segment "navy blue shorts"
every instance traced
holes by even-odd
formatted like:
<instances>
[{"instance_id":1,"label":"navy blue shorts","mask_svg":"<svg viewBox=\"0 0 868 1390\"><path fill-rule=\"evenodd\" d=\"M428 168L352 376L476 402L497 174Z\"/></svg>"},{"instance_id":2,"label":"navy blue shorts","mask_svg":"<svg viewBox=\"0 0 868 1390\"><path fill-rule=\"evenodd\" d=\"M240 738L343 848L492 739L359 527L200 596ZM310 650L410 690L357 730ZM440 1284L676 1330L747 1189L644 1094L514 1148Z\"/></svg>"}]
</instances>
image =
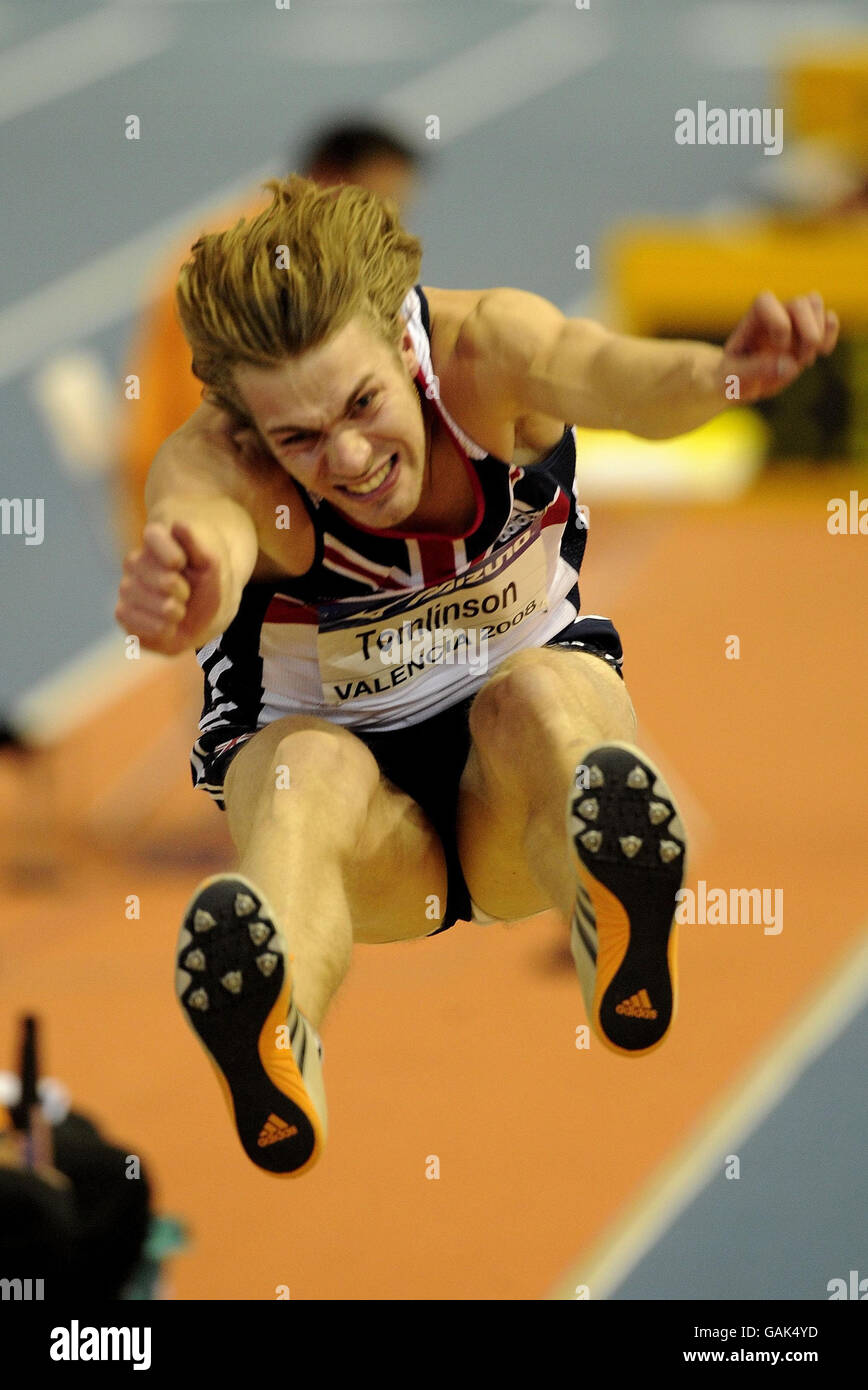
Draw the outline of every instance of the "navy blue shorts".
<instances>
[{"instance_id":1,"label":"navy blue shorts","mask_svg":"<svg viewBox=\"0 0 868 1390\"><path fill-rule=\"evenodd\" d=\"M442 924L431 935L444 931L460 920L469 921L472 915L471 899L459 860L456 827L459 784L471 746L469 713L475 693L442 712L407 728L380 732L352 731L372 752L384 777L414 800L426 814L442 843L447 869L447 900ZM257 731L225 725L201 735L193 750L193 784L208 791L221 809L225 809L222 796L223 785L231 760ZM582 617L544 644L587 652L605 661L622 678L623 652L618 632L607 618L592 616Z\"/></svg>"}]
</instances>

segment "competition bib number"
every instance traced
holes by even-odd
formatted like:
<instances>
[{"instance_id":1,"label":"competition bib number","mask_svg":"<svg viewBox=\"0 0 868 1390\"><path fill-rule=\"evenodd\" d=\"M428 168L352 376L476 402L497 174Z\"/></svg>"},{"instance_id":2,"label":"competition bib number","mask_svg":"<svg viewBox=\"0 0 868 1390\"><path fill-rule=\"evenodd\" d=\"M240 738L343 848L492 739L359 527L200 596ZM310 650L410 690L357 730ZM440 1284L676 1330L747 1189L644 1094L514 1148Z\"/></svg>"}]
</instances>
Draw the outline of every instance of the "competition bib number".
<instances>
[{"instance_id":1,"label":"competition bib number","mask_svg":"<svg viewBox=\"0 0 868 1390\"><path fill-rule=\"evenodd\" d=\"M420 593L392 597L373 607L370 599L321 605L317 652L324 697L331 706L378 696L418 679L426 670L439 665L468 666L475 674L488 668L488 645L506 636L532 614L547 610L547 564L540 523L536 521L503 549L456 578Z\"/></svg>"}]
</instances>

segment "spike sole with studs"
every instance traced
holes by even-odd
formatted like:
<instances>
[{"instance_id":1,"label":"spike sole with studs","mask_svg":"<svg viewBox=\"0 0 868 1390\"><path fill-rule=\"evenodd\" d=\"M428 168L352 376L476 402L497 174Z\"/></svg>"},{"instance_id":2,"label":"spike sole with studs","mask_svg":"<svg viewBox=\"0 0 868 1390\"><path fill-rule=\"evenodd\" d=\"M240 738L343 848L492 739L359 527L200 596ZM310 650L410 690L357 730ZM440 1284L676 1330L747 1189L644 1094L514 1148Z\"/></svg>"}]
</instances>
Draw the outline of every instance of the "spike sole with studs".
<instances>
[{"instance_id":1,"label":"spike sole with studs","mask_svg":"<svg viewBox=\"0 0 868 1390\"><path fill-rule=\"evenodd\" d=\"M576 772L576 785L569 797L568 826L576 857L579 884L571 931L571 947L594 1031L610 1049L622 1055L639 1056L662 1044L675 1014L677 994L676 935L674 915L685 872L685 831L670 791L648 756L630 744L613 742L589 750Z\"/></svg>"},{"instance_id":2,"label":"spike sole with studs","mask_svg":"<svg viewBox=\"0 0 868 1390\"><path fill-rule=\"evenodd\" d=\"M293 1030L306 1025L292 1006L287 944L275 924L267 904L251 883L236 875L218 875L204 881L189 904L179 936L176 964L176 991L186 1018L209 1056L248 1159L275 1177L299 1177L317 1161L325 1142L325 1128L307 1090L293 1048L277 1046L289 1036L277 1031L293 1022ZM316 1046L314 1039L306 1035L303 1046Z\"/></svg>"}]
</instances>

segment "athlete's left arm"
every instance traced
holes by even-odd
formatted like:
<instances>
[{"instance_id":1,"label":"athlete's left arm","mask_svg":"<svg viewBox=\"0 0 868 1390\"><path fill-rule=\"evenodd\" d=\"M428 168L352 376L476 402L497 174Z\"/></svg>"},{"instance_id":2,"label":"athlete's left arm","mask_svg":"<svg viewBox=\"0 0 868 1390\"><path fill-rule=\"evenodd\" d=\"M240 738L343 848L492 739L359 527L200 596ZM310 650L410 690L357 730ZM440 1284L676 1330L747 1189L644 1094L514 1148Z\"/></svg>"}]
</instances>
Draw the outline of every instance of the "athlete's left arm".
<instances>
[{"instance_id":1,"label":"athlete's left arm","mask_svg":"<svg viewBox=\"0 0 868 1390\"><path fill-rule=\"evenodd\" d=\"M537 295L500 287L484 294L462 330L463 347L473 358L478 386L509 408L515 419L534 412L587 428L625 430L642 437L657 439L680 435L701 425L732 403L744 403L778 394L820 356L830 354L838 338L838 315L826 310L821 296L816 292L782 303L769 291L757 296L722 348L698 341L646 339L613 333L592 320L566 318L553 304Z\"/></svg>"}]
</instances>

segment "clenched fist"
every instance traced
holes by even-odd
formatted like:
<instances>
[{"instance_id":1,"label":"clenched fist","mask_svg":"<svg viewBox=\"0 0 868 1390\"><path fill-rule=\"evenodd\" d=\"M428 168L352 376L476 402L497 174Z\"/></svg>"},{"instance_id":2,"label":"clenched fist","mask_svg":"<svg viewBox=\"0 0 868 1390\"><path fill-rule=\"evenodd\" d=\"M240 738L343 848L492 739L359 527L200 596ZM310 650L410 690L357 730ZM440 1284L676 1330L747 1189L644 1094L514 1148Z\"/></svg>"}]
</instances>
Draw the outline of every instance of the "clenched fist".
<instances>
[{"instance_id":1,"label":"clenched fist","mask_svg":"<svg viewBox=\"0 0 868 1390\"><path fill-rule=\"evenodd\" d=\"M726 342L720 371L724 378L734 375L739 379L739 400L744 403L774 396L788 386L821 355L826 356L832 352L838 339L839 321L835 312L826 310L822 296L815 292L782 303L769 291L758 296Z\"/></svg>"},{"instance_id":2,"label":"clenched fist","mask_svg":"<svg viewBox=\"0 0 868 1390\"><path fill-rule=\"evenodd\" d=\"M175 655L203 644L219 610L221 597L221 567L217 546L196 536L190 525L176 522L171 526L153 520L144 527L141 547L125 558L115 617L128 633L138 636L144 648L167 655Z\"/></svg>"}]
</instances>

